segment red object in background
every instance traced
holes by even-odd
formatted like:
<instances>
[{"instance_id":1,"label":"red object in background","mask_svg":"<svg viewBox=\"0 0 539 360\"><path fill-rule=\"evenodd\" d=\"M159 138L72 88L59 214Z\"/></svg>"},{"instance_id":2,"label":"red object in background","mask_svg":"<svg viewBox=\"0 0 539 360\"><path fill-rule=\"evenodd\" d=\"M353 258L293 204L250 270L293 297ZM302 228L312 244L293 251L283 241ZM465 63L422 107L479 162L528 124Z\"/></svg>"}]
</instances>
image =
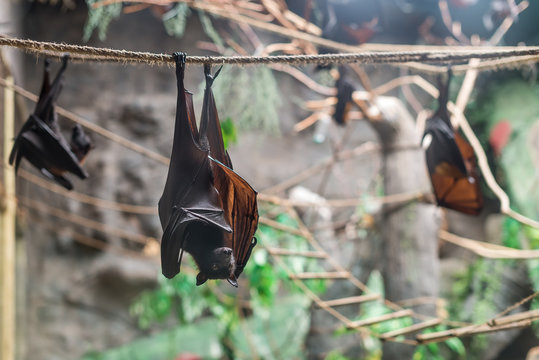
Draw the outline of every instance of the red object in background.
<instances>
[{"instance_id":1,"label":"red object in background","mask_svg":"<svg viewBox=\"0 0 539 360\"><path fill-rule=\"evenodd\" d=\"M352 25L342 24L341 26L350 37L355 40L356 44L360 45L361 44L365 43L377 32L378 28L378 17L371 19L371 21L364 23L360 25Z\"/></svg>"},{"instance_id":2,"label":"red object in background","mask_svg":"<svg viewBox=\"0 0 539 360\"><path fill-rule=\"evenodd\" d=\"M494 151L496 156L499 157L503 149L506 145L509 140L512 131L510 123L506 120L502 120L495 125L490 134L489 138L489 142L492 147Z\"/></svg>"},{"instance_id":3,"label":"red object in background","mask_svg":"<svg viewBox=\"0 0 539 360\"><path fill-rule=\"evenodd\" d=\"M192 353L183 353L176 356L175 360L202 360L202 357Z\"/></svg>"}]
</instances>

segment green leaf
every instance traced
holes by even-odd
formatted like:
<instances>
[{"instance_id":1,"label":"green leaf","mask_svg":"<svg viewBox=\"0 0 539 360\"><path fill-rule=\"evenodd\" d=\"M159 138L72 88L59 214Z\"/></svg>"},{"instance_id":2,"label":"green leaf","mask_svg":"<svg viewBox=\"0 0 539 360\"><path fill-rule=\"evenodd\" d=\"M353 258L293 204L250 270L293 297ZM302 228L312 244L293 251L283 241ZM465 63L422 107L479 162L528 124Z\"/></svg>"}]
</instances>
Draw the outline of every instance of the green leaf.
<instances>
[{"instance_id":1,"label":"green leaf","mask_svg":"<svg viewBox=\"0 0 539 360\"><path fill-rule=\"evenodd\" d=\"M234 123L230 117L227 117L225 120L220 122L223 139L225 149L229 149L228 148L230 144L235 144L237 141L237 131L235 126Z\"/></svg>"},{"instance_id":2,"label":"green leaf","mask_svg":"<svg viewBox=\"0 0 539 360\"><path fill-rule=\"evenodd\" d=\"M170 10L164 14L162 18L165 29L167 34L181 38L184 34L187 22L187 18L190 14L189 6L185 3L178 3Z\"/></svg>"},{"instance_id":3,"label":"green leaf","mask_svg":"<svg viewBox=\"0 0 539 360\"><path fill-rule=\"evenodd\" d=\"M237 349L235 359L251 359L255 358L274 359L296 359L303 358L303 343L309 328L309 307L310 301L300 294L281 298L261 316L256 316L246 319L242 323L232 334L232 341Z\"/></svg>"},{"instance_id":4,"label":"green leaf","mask_svg":"<svg viewBox=\"0 0 539 360\"><path fill-rule=\"evenodd\" d=\"M200 10L196 12L198 15L204 31L207 36L213 41L213 43L220 47L224 47L224 43L222 39L214 27L210 17L202 10Z\"/></svg>"},{"instance_id":5,"label":"green leaf","mask_svg":"<svg viewBox=\"0 0 539 360\"><path fill-rule=\"evenodd\" d=\"M466 349L464 345L460 339L458 338L452 338L445 341L444 344L448 346L449 349L461 357L465 357L466 353Z\"/></svg>"},{"instance_id":6,"label":"green leaf","mask_svg":"<svg viewBox=\"0 0 539 360\"><path fill-rule=\"evenodd\" d=\"M98 37L103 42L106 38L106 32L109 25L112 20L120 16L122 9L122 3L111 4L94 8L94 4L98 4L99 0L86 0L89 9L88 18L83 31L83 41L87 42L96 28L98 31Z\"/></svg>"},{"instance_id":7,"label":"green leaf","mask_svg":"<svg viewBox=\"0 0 539 360\"><path fill-rule=\"evenodd\" d=\"M223 114L234 119L239 129L259 129L272 134L279 134L279 127L280 117L278 110L281 104L281 93L271 69L264 67L231 67L229 66L222 69L219 80L214 83L213 88L219 113Z\"/></svg>"},{"instance_id":8,"label":"green leaf","mask_svg":"<svg viewBox=\"0 0 539 360\"><path fill-rule=\"evenodd\" d=\"M349 360L351 359L343 355L337 350L333 350L329 352L324 359L325 360Z\"/></svg>"},{"instance_id":9,"label":"green leaf","mask_svg":"<svg viewBox=\"0 0 539 360\"><path fill-rule=\"evenodd\" d=\"M504 220L502 227L502 241L505 246L517 249L521 248L519 236L520 230L520 226L519 222L507 216Z\"/></svg>"}]
</instances>

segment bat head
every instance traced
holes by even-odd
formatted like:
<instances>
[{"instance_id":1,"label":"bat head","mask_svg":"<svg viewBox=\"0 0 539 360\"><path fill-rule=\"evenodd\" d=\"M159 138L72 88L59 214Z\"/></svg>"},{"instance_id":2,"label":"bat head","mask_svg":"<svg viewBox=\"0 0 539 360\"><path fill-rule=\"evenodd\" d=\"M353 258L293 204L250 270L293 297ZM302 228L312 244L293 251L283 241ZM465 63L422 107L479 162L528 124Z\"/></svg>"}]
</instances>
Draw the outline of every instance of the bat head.
<instances>
[{"instance_id":1,"label":"bat head","mask_svg":"<svg viewBox=\"0 0 539 360\"><path fill-rule=\"evenodd\" d=\"M79 124L76 124L73 128L71 137L70 146L79 161L82 161L91 149L92 149L93 145L88 135L87 135Z\"/></svg>"},{"instance_id":2,"label":"bat head","mask_svg":"<svg viewBox=\"0 0 539 360\"><path fill-rule=\"evenodd\" d=\"M218 247L206 253L204 257L198 259L197 264L200 271L197 277L196 285L202 285L207 279L228 279L232 278L236 267L236 262L231 248L227 247Z\"/></svg>"}]
</instances>

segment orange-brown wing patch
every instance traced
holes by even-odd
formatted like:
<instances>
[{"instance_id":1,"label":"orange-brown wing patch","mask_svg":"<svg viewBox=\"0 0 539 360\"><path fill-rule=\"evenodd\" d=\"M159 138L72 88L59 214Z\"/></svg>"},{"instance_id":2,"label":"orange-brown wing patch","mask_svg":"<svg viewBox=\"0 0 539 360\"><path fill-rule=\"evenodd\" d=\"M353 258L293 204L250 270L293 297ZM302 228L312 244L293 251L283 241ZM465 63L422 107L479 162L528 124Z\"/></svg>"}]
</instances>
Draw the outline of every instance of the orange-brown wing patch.
<instances>
[{"instance_id":1,"label":"orange-brown wing patch","mask_svg":"<svg viewBox=\"0 0 539 360\"><path fill-rule=\"evenodd\" d=\"M435 174L431 174L431 179L437 201L440 206L456 210L468 214L477 215L481 210L483 206L483 201L481 192L479 186L478 179L473 177L461 177L457 178L433 173Z\"/></svg>"}]
</instances>

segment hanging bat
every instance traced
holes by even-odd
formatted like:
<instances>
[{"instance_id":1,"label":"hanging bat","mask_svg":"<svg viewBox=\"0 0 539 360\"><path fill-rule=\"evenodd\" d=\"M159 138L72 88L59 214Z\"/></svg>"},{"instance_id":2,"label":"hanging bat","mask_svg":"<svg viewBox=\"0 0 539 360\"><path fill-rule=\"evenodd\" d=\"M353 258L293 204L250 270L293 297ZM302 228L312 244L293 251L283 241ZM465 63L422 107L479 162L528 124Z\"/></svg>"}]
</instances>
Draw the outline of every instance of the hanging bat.
<instances>
[{"instance_id":1,"label":"hanging bat","mask_svg":"<svg viewBox=\"0 0 539 360\"><path fill-rule=\"evenodd\" d=\"M347 76L347 71L345 66L339 66L339 77L336 82L337 94L337 103L335 107L335 111L333 117L338 125L344 125L348 122L349 113L351 109L353 101L352 94L353 96L354 89L353 85L348 81Z\"/></svg>"},{"instance_id":2,"label":"hanging bat","mask_svg":"<svg viewBox=\"0 0 539 360\"><path fill-rule=\"evenodd\" d=\"M215 75L211 75L209 66L204 67L206 82L200 128L197 128L193 107L192 94L185 89L183 81L185 69L185 53L175 53L178 96L173 145L168 174L164 190L158 204L160 221L164 232L161 245L162 272L168 278L174 277L180 270L181 261L184 251L191 254L199 269L196 284L200 285L209 279L227 279L230 284L237 287L237 280L248 260L252 249L257 244L254 235L258 222L256 193L248 183L233 171L229 155L224 148L219 120L211 87L213 82L219 71Z\"/></svg>"},{"instance_id":3,"label":"hanging bat","mask_svg":"<svg viewBox=\"0 0 539 360\"><path fill-rule=\"evenodd\" d=\"M62 59L62 65L51 85L50 80L50 62L46 59L43 82L36 108L27 120L16 137L9 159L10 164L14 165L17 173L22 158L26 158L31 164L40 170L42 174L55 181L69 190L74 189L71 181L64 176L69 171L83 179L89 177L81 166L79 160L84 158L90 149L89 139L82 130L74 130L75 139L72 143L80 156L76 155L61 133L57 121L57 115L54 110L54 105L62 88L62 76L67 66L67 55Z\"/></svg>"},{"instance_id":4,"label":"hanging bat","mask_svg":"<svg viewBox=\"0 0 539 360\"><path fill-rule=\"evenodd\" d=\"M464 213L472 215L479 214L483 206L483 199L479 184L479 177L477 172L475 156L472 148L452 127L447 107L451 71L449 71L447 82L444 86L440 79L439 107L432 117L427 120L426 127L421 145L426 149L426 160L434 192L438 205Z\"/></svg>"}]
</instances>

